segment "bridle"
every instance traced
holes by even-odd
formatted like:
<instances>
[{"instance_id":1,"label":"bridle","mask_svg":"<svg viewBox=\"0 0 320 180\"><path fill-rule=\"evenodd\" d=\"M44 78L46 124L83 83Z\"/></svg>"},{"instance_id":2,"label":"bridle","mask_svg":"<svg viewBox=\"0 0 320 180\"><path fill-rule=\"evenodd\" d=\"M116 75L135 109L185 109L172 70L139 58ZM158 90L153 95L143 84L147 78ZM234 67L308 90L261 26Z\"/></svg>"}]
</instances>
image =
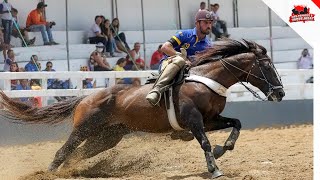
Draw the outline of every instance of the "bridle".
<instances>
[{"instance_id":1,"label":"bridle","mask_svg":"<svg viewBox=\"0 0 320 180\"><path fill-rule=\"evenodd\" d=\"M278 73L272 62L270 62L270 66L276 73L277 77L280 81L281 85L280 86L276 86L269 82L262 70L260 63L260 61L265 60L269 60L270 58L269 58L266 57L258 59L257 57L249 72L246 71L230 63L223 58L221 58L219 59L222 64L238 81L241 84L250 92L254 95L253 96L260 100L264 101L268 100L268 97L275 91L273 90L282 89L283 87L281 79L281 78ZM268 92L266 98L264 99L256 92L243 83L227 66L228 65L234 68L247 74L246 81L248 84L248 78L251 76L255 78L263 81L268 84L269 88L268 87ZM263 75L263 78L251 73L252 70L257 63L258 65L258 66L262 75Z\"/></svg>"}]
</instances>

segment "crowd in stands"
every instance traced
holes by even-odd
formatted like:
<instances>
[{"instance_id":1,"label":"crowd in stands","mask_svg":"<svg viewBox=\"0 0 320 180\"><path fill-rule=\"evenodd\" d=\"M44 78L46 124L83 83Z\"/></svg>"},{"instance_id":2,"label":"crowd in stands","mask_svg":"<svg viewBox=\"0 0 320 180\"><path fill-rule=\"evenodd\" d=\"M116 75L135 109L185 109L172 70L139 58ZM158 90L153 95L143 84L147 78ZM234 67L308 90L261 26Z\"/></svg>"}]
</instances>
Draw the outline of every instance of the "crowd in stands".
<instances>
[{"instance_id":1,"label":"crowd in stands","mask_svg":"<svg viewBox=\"0 0 320 180\"><path fill-rule=\"evenodd\" d=\"M88 64L80 67L80 71L121 71L150 69L158 71L161 60L164 58L164 54L161 50L162 44L159 44L158 48L153 53L148 68L140 53L141 46L141 42L135 42L132 50L129 46L126 40L126 35L120 31L120 20L114 17L111 21L103 15L96 15L94 18L94 23L88 27L88 43L96 45L96 48L89 56ZM39 2L34 10L31 10L27 17L25 27L21 26L18 21L18 10L11 5L8 0L4 0L0 5L1 25L0 30L0 51L3 51L4 60L4 71L17 72L36 72L41 70L41 64L37 55L32 55L29 62L23 68L19 66L15 58L15 54L10 43L11 36L21 39L21 43L22 47L33 46L36 40L35 36L30 39L27 32L41 32L44 45L57 45L52 34L52 28L56 23L53 21L47 21L44 14L47 6L44 2ZM218 3L210 4L210 9L207 7L205 2L201 2L199 10L208 9L214 18L212 29L216 41L223 37L229 37L227 29L226 21L220 19L218 11L220 6ZM11 90L20 90L41 89L41 81L34 79L30 80L26 79L11 80ZM71 88L71 80L47 79L47 89L67 89ZM309 54L307 49L304 49L301 56L298 61L298 69L308 69L313 68L313 62L312 58ZM140 85L141 82L139 78L120 78L116 80L116 84L127 84ZM82 81L83 88L87 89L96 87L96 81L92 78L87 78ZM39 105L39 97L33 98L20 98L21 101ZM46 66L42 71L46 71L50 72L55 71L52 61L46 61ZM115 66L111 67L108 61L109 57L119 57Z\"/></svg>"}]
</instances>

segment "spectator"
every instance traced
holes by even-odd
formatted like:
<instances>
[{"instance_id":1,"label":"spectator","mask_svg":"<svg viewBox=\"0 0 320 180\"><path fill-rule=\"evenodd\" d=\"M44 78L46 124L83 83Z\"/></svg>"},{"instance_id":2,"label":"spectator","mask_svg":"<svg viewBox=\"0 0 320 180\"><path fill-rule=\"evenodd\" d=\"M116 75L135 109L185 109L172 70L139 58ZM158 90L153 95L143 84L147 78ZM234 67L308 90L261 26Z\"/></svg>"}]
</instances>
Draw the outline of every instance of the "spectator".
<instances>
[{"instance_id":1,"label":"spectator","mask_svg":"<svg viewBox=\"0 0 320 180\"><path fill-rule=\"evenodd\" d=\"M145 69L145 63L143 59L142 60L140 52L141 44L138 42L137 41L134 45L134 50L133 48L130 52L131 59L132 57L134 61L139 69Z\"/></svg>"},{"instance_id":2,"label":"spectator","mask_svg":"<svg viewBox=\"0 0 320 180\"><path fill-rule=\"evenodd\" d=\"M13 7L12 6L9 2L8 4L8 0L4 0L0 5L0 11L2 23L2 25L4 29L4 43L8 45L10 45L10 42L12 30L12 18L11 14L10 14Z\"/></svg>"},{"instance_id":3,"label":"spectator","mask_svg":"<svg viewBox=\"0 0 320 180\"><path fill-rule=\"evenodd\" d=\"M104 45L104 49L111 54L112 50L111 51L112 46L111 41L108 41L108 37L104 36L102 33L101 28L102 20L101 16L96 16L95 19L95 24L93 24L89 31L88 35L90 43L91 44L95 44L102 43Z\"/></svg>"},{"instance_id":4,"label":"spectator","mask_svg":"<svg viewBox=\"0 0 320 180\"><path fill-rule=\"evenodd\" d=\"M7 52L8 59L7 57L5 60L4 67L4 71L7 72L11 71L10 70L10 67L13 62L15 62L15 55L13 50L11 49L10 48Z\"/></svg>"},{"instance_id":5,"label":"spectator","mask_svg":"<svg viewBox=\"0 0 320 180\"><path fill-rule=\"evenodd\" d=\"M140 85L141 83L139 79L140 78L118 78L116 81L117 84L127 84ZM125 71L124 67L126 64L126 59L124 58L120 58L117 62L115 67L112 69L115 71Z\"/></svg>"},{"instance_id":6,"label":"spectator","mask_svg":"<svg viewBox=\"0 0 320 180\"><path fill-rule=\"evenodd\" d=\"M10 72L20 72L20 70L17 62L12 62L10 66ZM16 79L12 79L11 82L11 90L16 90L16 86L18 85L18 80Z\"/></svg>"},{"instance_id":7,"label":"spectator","mask_svg":"<svg viewBox=\"0 0 320 180\"><path fill-rule=\"evenodd\" d=\"M205 10L206 8L206 3L205 2L201 2L200 5L200 9L197 11Z\"/></svg>"},{"instance_id":8,"label":"spectator","mask_svg":"<svg viewBox=\"0 0 320 180\"><path fill-rule=\"evenodd\" d=\"M163 52L161 50L162 45L160 45L158 46L158 50L156 50L153 54L151 58L150 67L153 70L157 70L159 69L160 61L164 56Z\"/></svg>"},{"instance_id":9,"label":"spectator","mask_svg":"<svg viewBox=\"0 0 320 180\"><path fill-rule=\"evenodd\" d=\"M96 46L96 50L91 53L90 58L90 65L91 69L89 70L98 71L110 71L111 69L110 65L109 64L105 55L103 54L104 46L102 43L98 43Z\"/></svg>"},{"instance_id":10,"label":"spectator","mask_svg":"<svg viewBox=\"0 0 320 180\"><path fill-rule=\"evenodd\" d=\"M16 86L16 90L31 90L31 88L29 84L29 80L27 79L20 79L19 82L21 83ZM34 98L22 97L20 98L19 98L21 102L24 102L28 104L32 105L33 99Z\"/></svg>"},{"instance_id":11,"label":"spectator","mask_svg":"<svg viewBox=\"0 0 320 180\"><path fill-rule=\"evenodd\" d=\"M12 8L12 13L14 25L13 23L13 29L11 35L15 37L16 38L20 38L21 40L22 47L25 47L26 45L31 46L29 45L34 45L36 38L37 37L35 37L30 40L29 41L28 30L27 32L26 28L21 28L18 22L18 16L17 18L18 12L18 10L14 8ZM21 35L19 34L21 33ZM22 35L22 37L20 36ZM20 30L20 33L19 32Z\"/></svg>"},{"instance_id":12,"label":"spectator","mask_svg":"<svg viewBox=\"0 0 320 180\"><path fill-rule=\"evenodd\" d=\"M42 89L40 85L40 80L34 79L33 80L32 79L30 83L31 85L31 89L34 90L40 90ZM42 106L42 101L40 96L37 96L31 99L32 100L31 102L33 106L40 107Z\"/></svg>"},{"instance_id":13,"label":"spectator","mask_svg":"<svg viewBox=\"0 0 320 180\"><path fill-rule=\"evenodd\" d=\"M85 78L87 79L83 80L83 89L90 89L95 87L95 83L92 83L93 79L94 78ZM80 71L89 71L89 70L87 66L81 66L80 69Z\"/></svg>"},{"instance_id":14,"label":"spectator","mask_svg":"<svg viewBox=\"0 0 320 180\"><path fill-rule=\"evenodd\" d=\"M32 55L30 59L29 64L28 62L25 66L25 71L29 72L40 71L41 71L41 70L38 63L38 56L36 55Z\"/></svg>"},{"instance_id":15,"label":"spectator","mask_svg":"<svg viewBox=\"0 0 320 180\"><path fill-rule=\"evenodd\" d=\"M29 14L27 18L26 24L26 28L30 29L30 31L35 32L41 31L39 32L41 32L44 44L45 45L56 45L59 44L55 42L53 38L51 29L56 23L52 21L53 22L49 22L45 20L44 13L45 7L47 7L47 4L44 4L44 2L39 2L36 9L32 10Z\"/></svg>"},{"instance_id":16,"label":"spectator","mask_svg":"<svg viewBox=\"0 0 320 180\"><path fill-rule=\"evenodd\" d=\"M301 52L301 56L298 60L298 64L297 62L298 68L299 69L313 69L313 59L310 55L308 51L308 49L303 49L302 54Z\"/></svg>"},{"instance_id":17,"label":"spectator","mask_svg":"<svg viewBox=\"0 0 320 180\"><path fill-rule=\"evenodd\" d=\"M102 25L103 25L101 29L102 30L102 34L106 37L109 43L108 45L110 45L109 49L110 53L111 56L114 57L115 57L115 56L114 52L121 53L121 52L122 51L118 50L115 39L114 38L112 35L110 28L110 21L111 20L107 19L103 21Z\"/></svg>"},{"instance_id":18,"label":"spectator","mask_svg":"<svg viewBox=\"0 0 320 180\"><path fill-rule=\"evenodd\" d=\"M212 28L212 32L215 36L216 41L217 40L223 36L224 37L229 37L230 35L228 33L226 25L226 22L220 19L218 12L219 8L219 4L217 3L215 4L211 4L211 9L210 13L211 13L215 20L215 21ZM221 33L221 28L223 31L223 33Z\"/></svg>"},{"instance_id":19,"label":"spectator","mask_svg":"<svg viewBox=\"0 0 320 180\"><path fill-rule=\"evenodd\" d=\"M112 21L111 26L110 25L112 34L116 41L117 48L122 51L126 53L129 53L130 49L130 48L126 41L126 37L124 33L123 32L119 33L120 25L119 19L118 18L114 18Z\"/></svg>"},{"instance_id":20,"label":"spectator","mask_svg":"<svg viewBox=\"0 0 320 180\"><path fill-rule=\"evenodd\" d=\"M4 43L4 38L3 29L4 28L0 27L0 51L3 51L3 56L5 60L7 57L7 51L10 47L10 46Z\"/></svg>"}]
</instances>

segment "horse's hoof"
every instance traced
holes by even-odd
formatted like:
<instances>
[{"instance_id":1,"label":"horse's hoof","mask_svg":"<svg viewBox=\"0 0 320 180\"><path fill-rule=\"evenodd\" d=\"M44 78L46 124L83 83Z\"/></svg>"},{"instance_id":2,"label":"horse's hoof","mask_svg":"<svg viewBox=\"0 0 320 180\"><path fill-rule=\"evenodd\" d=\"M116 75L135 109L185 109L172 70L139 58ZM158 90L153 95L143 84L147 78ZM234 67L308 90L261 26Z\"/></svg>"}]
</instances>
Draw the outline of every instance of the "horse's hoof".
<instances>
[{"instance_id":1,"label":"horse's hoof","mask_svg":"<svg viewBox=\"0 0 320 180\"><path fill-rule=\"evenodd\" d=\"M216 169L212 174L212 178L217 178L223 175L223 173L219 170L216 168Z\"/></svg>"},{"instance_id":2,"label":"horse's hoof","mask_svg":"<svg viewBox=\"0 0 320 180\"><path fill-rule=\"evenodd\" d=\"M217 159L221 157L226 151L226 149L222 146L218 145L217 144L213 150L213 154L215 159Z\"/></svg>"},{"instance_id":3,"label":"horse's hoof","mask_svg":"<svg viewBox=\"0 0 320 180\"><path fill-rule=\"evenodd\" d=\"M48 171L53 172L57 171L57 167L55 167L55 165L51 163L48 168Z\"/></svg>"}]
</instances>

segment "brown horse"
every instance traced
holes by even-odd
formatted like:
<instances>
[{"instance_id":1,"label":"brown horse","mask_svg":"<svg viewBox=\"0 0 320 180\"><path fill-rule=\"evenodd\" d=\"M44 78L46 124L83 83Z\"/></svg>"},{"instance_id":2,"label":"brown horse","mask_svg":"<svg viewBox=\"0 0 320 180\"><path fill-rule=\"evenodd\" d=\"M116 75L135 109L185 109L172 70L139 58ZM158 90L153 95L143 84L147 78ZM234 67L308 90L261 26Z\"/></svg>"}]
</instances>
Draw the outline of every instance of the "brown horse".
<instances>
[{"instance_id":1,"label":"brown horse","mask_svg":"<svg viewBox=\"0 0 320 180\"><path fill-rule=\"evenodd\" d=\"M158 133L169 132L173 130L169 123L163 99L160 103L160 107L151 105L145 98L153 84L148 85L138 86L115 85L87 96L78 97L59 102L42 108L32 107L8 98L4 93L0 91L1 103L9 113L11 118L19 122L52 124L60 122L73 114L73 130L67 141L57 152L53 161L49 166L49 170L56 170L76 150L94 147L89 153L79 153L80 158L88 158L117 145L125 134L135 131ZM226 97L218 95L202 83L194 82L186 82L181 85L174 87L174 104L179 125L186 130L190 130L200 144L204 152L209 172L213 173L213 177L217 177L222 174L215 163L215 159L223 155L226 150L232 150L239 135L241 124L238 119L223 117L219 115L224 109L226 102ZM253 42L245 40L239 41L227 39L215 43L215 45L197 56L195 65L191 69L189 73L208 78L217 82L227 88L238 82L248 82L262 91L269 101L281 101L285 94L281 81L273 64L267 55L265 48ZM217 146L212 150L210 143L204 132L232 127L234 128L223 146ZM86 139L86 143L82 147L76 148Z\"/></svg>"}]
</instances>

